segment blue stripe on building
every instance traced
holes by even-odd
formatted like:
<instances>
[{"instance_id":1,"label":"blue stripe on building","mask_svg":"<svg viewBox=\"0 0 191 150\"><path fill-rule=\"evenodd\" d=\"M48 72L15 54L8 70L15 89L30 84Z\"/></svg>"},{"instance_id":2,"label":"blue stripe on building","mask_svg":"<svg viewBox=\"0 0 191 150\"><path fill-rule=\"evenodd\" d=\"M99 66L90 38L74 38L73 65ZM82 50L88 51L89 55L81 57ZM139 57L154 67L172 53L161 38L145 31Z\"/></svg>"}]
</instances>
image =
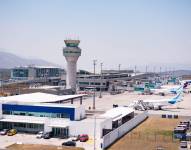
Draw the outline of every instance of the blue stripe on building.
<instances>
[{"instance_id":1,"label":"blue stripe on building","mask_svg":"<svg viewBox=\"0 0 191 150\"><path fill-rule=\"evenodd\" d=\"M75 118L75 108L60 107L56 107L42 106L38 106L26 105L22 105L6 104L2 104L2 110L5 111L18 111L33 112L51 113L64 113L69 115L70 116L70 120L74 120Z\"/></svg>"}]
</instances>

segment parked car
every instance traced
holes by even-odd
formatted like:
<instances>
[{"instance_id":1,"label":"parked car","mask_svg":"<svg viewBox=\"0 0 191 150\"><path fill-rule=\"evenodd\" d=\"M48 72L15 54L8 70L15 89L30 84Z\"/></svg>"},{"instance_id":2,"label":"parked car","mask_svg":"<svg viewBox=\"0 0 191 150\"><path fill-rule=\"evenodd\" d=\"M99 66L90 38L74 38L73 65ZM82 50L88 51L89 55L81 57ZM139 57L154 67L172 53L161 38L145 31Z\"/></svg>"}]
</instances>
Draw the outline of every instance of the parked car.
<instances>
[{"instance_id":1,"label":"parked car","mask_svg":"<svg viewBox=\"0 0 191 150\"><path fill-rule=\"evenodd\" d=\"M9 130L10 129L4 129L0 131L0 135L6 135Z\"/></svg>"},{"instance_id":2,"label":"parked car","mask_svg":"<svg viewBox=\"0 0 191 150\"><path fill-rule=\"evenodd\" d=\"M53 133L51 132L45 132L42 137L45 139L50 139L53 135Z\"/></svg>"},{"instance_id":3,"label":"parked car","mask_svg":"<svg viewBox=\"0 0 191 150\"><path fill-rule=\"evenodd\" d=\"M12 136L16 134L17 132L17 130L16 129L12 129L8 131L7 134L8 136Z\"/></svg>"},{"instance_id":4,"label":"parked car","mask_svg":"<svg viewBox=\"0 0 191 150\"><path fill-rule=\"evenodd\" d=\"M72 141L65 141L67 142L63 142L62 145L63 146L76 146L76 142Z\"/></svg>"},{"instance_id":5,"label":"parked car","mask_svg":"<svg viewBox=\"0 0 191 150\"><path fill-rule=\"evenodd\" d=\"M187 141L181 141L180 144L180 148L187 148Z\"/></svg>"},{"instance_id":6,"label":"parked car","mask_svg":"<svg viewBox=\"0 0 191 150\"><path fill-rule=\"evenodd\" d=\"M44 133L43 131L39 131L36 136L36 138L42 138Z\"/></svg>"},{"instance_id":7,"label":"parked car","mask_svg":"<svg viewBox=\"0 0 191 150\"><path fill-rule=\"evenodd\" d=\"M80 135L77 136L73 137L70 139L73 141L78 141L80 137Z\"/></svg>"},{"instance_id":8,"label":"parked car","mask_svg":"<svg viewBox=\"0 0 191 150\"><path fill-rule=\"evenodd\" d=\"M84 142L88 141L89 138L87 134L82 134L84 135L80 135L79 138L80 142Z\"/></svg>"}]
</instances>

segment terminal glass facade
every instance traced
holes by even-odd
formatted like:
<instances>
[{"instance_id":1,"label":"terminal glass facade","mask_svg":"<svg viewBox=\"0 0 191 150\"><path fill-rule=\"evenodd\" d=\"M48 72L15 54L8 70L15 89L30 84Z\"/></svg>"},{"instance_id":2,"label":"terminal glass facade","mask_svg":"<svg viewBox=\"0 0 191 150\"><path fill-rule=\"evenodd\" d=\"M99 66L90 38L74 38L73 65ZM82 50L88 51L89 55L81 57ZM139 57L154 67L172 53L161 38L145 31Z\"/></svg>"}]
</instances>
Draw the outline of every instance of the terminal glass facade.
<instances>
[{"instance_id":1,"label":"terminal glass facade","mask_svg":"<svg viewBox=\"0 0 191 150\"><path fill-rule=\"evenodd\" d=\"M17 69L13 69L12 73L13 75L13 77L21 78L20 77L22 78L25 77L27 78L29 73L28 69L23 69L25 68L21 69L23 68L19 68Z\"/></svg>"},{"instance_id":2,"label":"terminal glass facade","mask_svg":"<svg viewBox=\"0 0 191 150\"><path fill-rule=\"evenodd\" d=\"M8 115L13 115L28 116L42 117L57 118L70 118L70 116L68 114L64 113L52 113L38 112L34 112L20 111L3 111L3 114Z\"/></svg>"},{"instance_id":3,"label":"terminal glass facade","mask_svg":"<svg viewBox=\"0 0 191 150\"><path fill-rule=\"evenodd\" d=\"M75 108L61 107L42 106L30 105L26 105L8 104L3 104L2 106L3 114L9 115L13 115L30 116L43 117L60 118L69 118L71 120L75 120Z\"/></svg>"},{"instance_id":4,"label":"terminal glass facade","mask_svg":"<svg viewBox=\"0 0 191 150\"><path fill-rule=\"evenodd\" d=\"M36 68L36 77L40 78L41 77L58 77L60 75L59 70L59 68Z\"/></svg>"}]
</instances>

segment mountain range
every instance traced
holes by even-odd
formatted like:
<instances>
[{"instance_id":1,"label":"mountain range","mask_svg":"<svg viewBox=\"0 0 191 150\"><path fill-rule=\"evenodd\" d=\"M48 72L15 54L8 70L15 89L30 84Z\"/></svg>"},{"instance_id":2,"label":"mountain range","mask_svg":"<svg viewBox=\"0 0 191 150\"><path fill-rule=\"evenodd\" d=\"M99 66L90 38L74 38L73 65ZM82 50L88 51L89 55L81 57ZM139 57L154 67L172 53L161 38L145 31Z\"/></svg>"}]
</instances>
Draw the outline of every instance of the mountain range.
<instances>
[{"instance_id":1,"label":"mountain range","mask_svg":"<svg viewBox=\"0 0 191 150\"><path fill-rule=\"evenodd\" d=\"M33 65L48 66L58 66L58 65L41 59L30 59L24 58L8 52L1 51L1 48L0 50L0 68L8 68L6 69L12 68L18 66L24 66Z\"/></svg>"}]
</instances>

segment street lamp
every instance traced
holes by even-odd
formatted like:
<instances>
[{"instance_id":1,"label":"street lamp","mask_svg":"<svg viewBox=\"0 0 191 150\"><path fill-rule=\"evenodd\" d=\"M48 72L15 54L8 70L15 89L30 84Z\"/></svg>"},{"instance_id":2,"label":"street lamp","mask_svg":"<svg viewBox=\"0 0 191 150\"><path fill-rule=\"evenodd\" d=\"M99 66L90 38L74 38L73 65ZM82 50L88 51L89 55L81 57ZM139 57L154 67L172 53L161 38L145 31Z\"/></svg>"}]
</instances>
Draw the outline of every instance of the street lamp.
<instances>
[{"instance_id":1,"label":"street lamp","mask_svg":"<svg viewBox=\"0 0 191 150\"><path fill-rule=\"evenodd\" d=\"M136 64L135 67L134 71L136 77L137 68Z\"/></svg>"},{"instance_id":2,"label":"street lamp","mask_svg":"<svg viewBox=\"0 0 191 150\"><path fill-rule=\"evenodd\" d=\"M95 109L95 71L96 61L98 60L93 60L94 70L94 83L93 96L93 109Z\"/></svg>"},{"instance_id":3,"label":"street lamp","mask_svg":"<svg viewBox=\"0 0 191 150\"><path fill-rule=\"evenodd\" d=\"M148 70L148 66L146 64L146 74Z\"/></svg>"},{"instance_id":4,"label":"street lamp","mask_svg":"<svg viewBox=\"0 0 191 150\"><path fill-rule=\"evenodd\" d=\"M103 63L100 63L101 68L100 77L100 93L99 98L102 98L102 69Z\"/></svg>"},{"instance_id":5,"label":"street lamp","mask_svg":"<svg viewBox=\"0 0 191 150\"><path fill-rule=\"evenodd\" d=\"M118 67L119 73L120 71L121 63L120 65L119 63Z\"/></svg>"},{"instance_id":6,"label":"street lamp","mask_svg":"<svg viewBox=\"0 0 191 150\"><path fill-rule=\"evenodd\" d=\"M3 93L3 76L1 72L0 76L1 74L0 78L1 76L0 80L1 90L2 95Z\"/></svg>"},{"instance_id":7,"label":"street lamp","mask_svg":"<svg viewBox=\"0 0 191 150\"><path fill-rule=\"evenodd\" d=\"M96 116L94 116L94 150L96 150Z\"/></svg>"}]
</instances>

